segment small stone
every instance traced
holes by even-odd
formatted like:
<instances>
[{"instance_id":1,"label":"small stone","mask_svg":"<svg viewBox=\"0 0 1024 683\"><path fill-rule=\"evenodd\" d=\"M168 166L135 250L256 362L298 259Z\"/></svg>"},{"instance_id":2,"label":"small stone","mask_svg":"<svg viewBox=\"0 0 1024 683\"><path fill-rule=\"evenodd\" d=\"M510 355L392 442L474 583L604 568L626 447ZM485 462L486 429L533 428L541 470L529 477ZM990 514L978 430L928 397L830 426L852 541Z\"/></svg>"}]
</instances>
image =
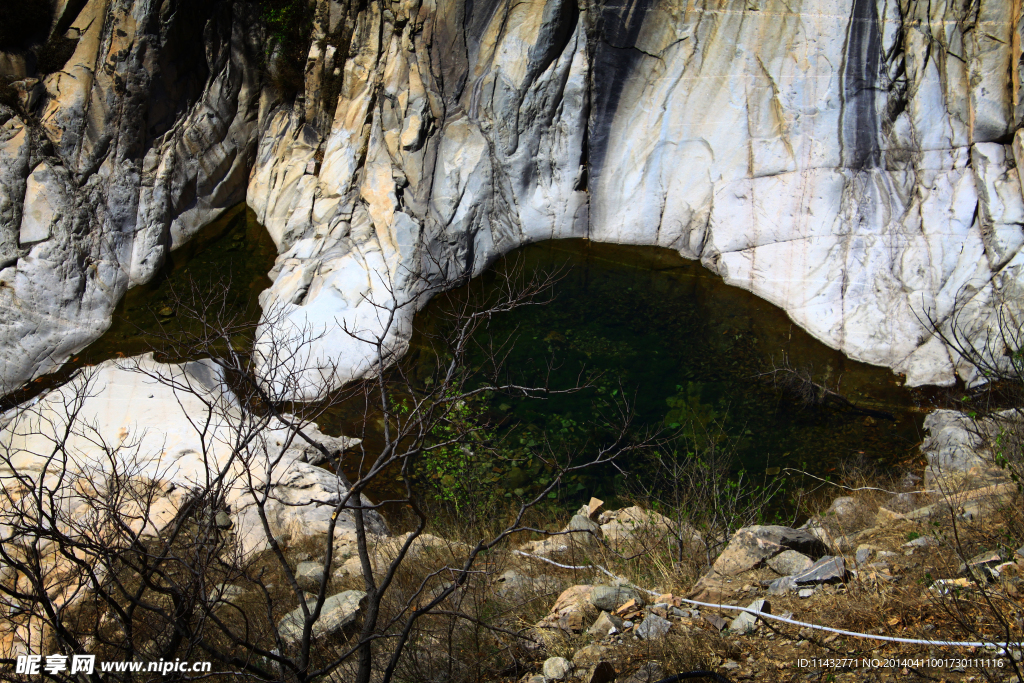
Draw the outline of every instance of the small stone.
<instances>
[{"instance_id":1,"label":"small stone","mask_svg":"<svg viewBox=\"0 0 1024 683\"><path fill-rule=\"evenodd\" d=\"M803 554L793 550L787 550L767 560L768 567L781 576L787 576L800 573L810 568L814 562L811 558Z\"/></svg>"},{"instance_id":2,"label":"small stone","mask_svg":"<svg viewBox=\"0 0 1024 683\"><path fill-rule=\"evenodd\" d=\"M811 584L834 583L844 581L847 575L844 559L840 557L826 556L817 561L806 571L792 577L794 582L798 586Z\"/></svg>"},{"instance_id":3,"label":"small stone","mask_svg":"<svg viewBox=\"0 0 1024 683\"><path fill-rule=\"evenodd\" d=\"M542 668L544 676L549 679L560 681L565 679L572 670L573 664L568 660L562 657L551 657L545 661Z\"/></svg>"},{"instance_id":4,"label":"small stone","mask_svg":"<svg viewBox=\"0 0 1024 683\"><path fill-rule=\"evenodd\" d=\"M738 633L746 633L754 629L759 618L756 615L749 612L743 612L733 620L730 625L731 630ZM762 613L770 613L771 609L768 601L761 599L748 604L747 609Z\"/></svg>"},{"instance_id":5,"label":"small stone","mask_svg":"<svg viewBox=\"0 0 1024 683\"><path fill-rule=\"evenodd\" d=\"M636 629L636 635L640 638L646 640L653 640L661 638L668 633L671 627L671 622L654 614L650 614Z\"/></svg>"},{"instance_id":6,"label":"small stone","mask_svg":"<svg viewBox=\"0 0 1024 683\"><path fill-rule=\"evenodd\" d=\"M859 565L863 564L869 561L875 552L875 547L868 545L862 545L857 547L855 554L855 562Z\"/></svg>"},{"instance_id":7,"label":"small stone","mask_svg":"<svg viewBox=\"0 0 1024 683\"><path fill-rule=\"evenodd\" d=\"M634 622L630 620L627 620L623 621L623 630L628 629L633 627L634 623Z\"/></svg>"},{"instance_id":8,"label":"small stone","mask_svg":"<svg viewBox=\"0 0 1024 683\"><path fill-rule=\"evenodd\" d=\"M739 663L733 660L727 660L722 664L721 668L731 671L735 670L739 668Z\"/></svg>"},{"instance_id":9,"label":"small stone","mask_svg":"<svg viewBox=\"0 0 1024 683\"><path fill-rule=\"evenodd\" d=\"M796 589L796 585L792 576L785 576L774 580L769 585L767 591L769 595L780 595L788 593Z\"/></svg>"},{"instance_id":10,"label":"small stone","mask_svg":"<svg viewBox=\"0 0 1024 683\"><path fill-rule=\"evenodd\" d=\"M710 624L719 631L723 630L728 625L725 619L718 615L711 614L707 614L703 616L704 620Z\"/></svg>"},{"instance_id":11,"label":"small stone","mask_svg":"<svg viewBox=\"0 0 1024 683\"><path fill-rule=\"evenodd\" d=\"M814 593L814 588L803 588L798 591L798 598L804 599L812 597Z\"/></svg>"},{"instance_id":12,"label":"small stone","mask_svg":"<svg viewBox=\"0 0 1024 683\"><path fill-rule=\"evenodd\" d=\"M904 544L903 547L907 548L914 547L936 547L940 544L933 536L920 536Z\"/></svg>"}]
</instances>

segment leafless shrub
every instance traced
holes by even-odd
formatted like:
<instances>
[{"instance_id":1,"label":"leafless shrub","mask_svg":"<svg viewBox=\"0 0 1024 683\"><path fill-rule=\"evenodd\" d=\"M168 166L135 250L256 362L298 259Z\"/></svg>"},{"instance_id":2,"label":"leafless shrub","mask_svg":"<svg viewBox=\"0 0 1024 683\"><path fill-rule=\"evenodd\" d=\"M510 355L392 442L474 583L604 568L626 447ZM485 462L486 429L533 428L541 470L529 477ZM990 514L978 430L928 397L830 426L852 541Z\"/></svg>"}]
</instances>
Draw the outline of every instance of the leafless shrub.
<instances>
[{"instance_id":1,"label":"leafless shrub","mask_svg":"<svg viewBox=\"0 0 1024 683\"><path fill-rule=\"evenodd\" d=\"M369 301L378 325L340 328L347 337L369 349L366 379L334 391L339 366L312 351L329 331L292 323L285 308L270 308L256 324L228 316L226 287L193 286L176 294L174 306L183 325L155 332L157 359L203 359L165 366L149 356L127 359L119 367L174 395L195 445L190 456L198 463L188 483L170 490L151 434L110 433L85 419L82 408L98 395L88 373L9 418L0 441L0 492L3 619L23 633L23 650L97 654L108 660L209 659L224 671L260 680L305 682L329 677L360 682L391 680L399 671L448 680L478 680L503 651L513 662L524 637L507 610L485 596L495 568L485 563L521 532L549 533L531 524L530 511L574 471L612 462L620 453L645 447L630 434L631 407L619 404L617 437L574 454L551 453L552 481L520 500L486 533L438 548L424 533L430 520L423 497L408 477L415 458L471 443L482 426L459 417L464 404L486 390L533 398L581 388L526 385L506 363L512 341L486 335L491 316L541 302L554 279L509 273L491 298L461 301L434 340L438 360L428 384L397 361L403 349L394 332L426 295L449 289L457 280L436 274L407 299L386 285L385 301ZM324 492L313 504L332 512L317 518L317 533L282 531L280 520L292 504L279 488L299 467L294 453L332 468L317 475ZM341 401L358 407L356 448L335 447L316 432L316 422ZM359 620L345 630L320 633L328 597L348 587L361 590ZM392 539L382 538L381 508L405 509L412 530ZM296 555L311 558L321 570L313 581L297 572ZM387 492L374 503L365 494L385 479L398 484L374 489ZM485 361L468 368L469 349L483 349ZM222 518L234 512L234 528Z\"/></svg>"}]
</instances>

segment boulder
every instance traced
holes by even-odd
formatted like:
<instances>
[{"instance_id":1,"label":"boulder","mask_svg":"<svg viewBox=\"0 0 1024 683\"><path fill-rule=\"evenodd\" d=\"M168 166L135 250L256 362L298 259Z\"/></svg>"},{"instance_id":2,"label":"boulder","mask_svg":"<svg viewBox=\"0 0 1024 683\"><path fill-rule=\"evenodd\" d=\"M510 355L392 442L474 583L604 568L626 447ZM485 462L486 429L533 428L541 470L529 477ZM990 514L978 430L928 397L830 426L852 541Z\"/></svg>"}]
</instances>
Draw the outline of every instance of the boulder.
<instances>
[{"instance_id":1,"label":"boulder","mask_svg":"<svg viewBox=\"0 0 1024 683\"><path fill-rule=\"evenodd\" d=\"M311 634L316 638L320 638L338 633L347 626L356 620L366 597L366 592L355 590L350 590L326 598L322 607L320 617L314 624ZM300 607L285 615L278 624L278 631L285 643L295 643L301 639L305 617Z\"/></svg>"},{"instance_id":2,"label":"boulder","mask_svg":"<svg viewBox=\"0 0 1024 683\"><path fill-rule=\"evenodd\" d=\"M819 557L827 552L825 545L815 536L808 531L779 526L753 526L739 529L733 536L723 553L716 560L712 568L718 575L733 576L758 566L767 559L780 554L786 550L792 550L815 557Z\"/></svg>"},{"instance_id":3,"label":"boulder","mask_svg":"<svg viewBox=\"0 0 1024 683\"><path fill-rule=\"evenodd\" d=\"M567 589L560 594L550 612L543 618L535 624L535 628L556 628L567 631L575 632L583 630L585 623L589 622L596 616L597 612L590 603L592 585L575 585Z\"/></svg>"},{"instance_id":4,"label":"boulder","mask_svg":"<svg viewBox=\"0 0 1024 683\"><path fill-rule=\"evenodd\" d=\"M614 612L622 605L630 600L634 600L637 605L643 606L643 600L639 592L631 586L619 584L611 586L603 585L595 585L590 594L590 603L598 609L609 612Z\"/></svg>"},{"instance_id":5,"label":"boulder","mask_svg":"<svg viewBox=\"0 0 1024 683\"><path fill-rule=\"evenodd\" d=\"M560 681L564 680L569 676L573 669L573 663L562 657L551 657L545 661L542 668L543 674L548 680Z\"/></svg>"}]
</instances>

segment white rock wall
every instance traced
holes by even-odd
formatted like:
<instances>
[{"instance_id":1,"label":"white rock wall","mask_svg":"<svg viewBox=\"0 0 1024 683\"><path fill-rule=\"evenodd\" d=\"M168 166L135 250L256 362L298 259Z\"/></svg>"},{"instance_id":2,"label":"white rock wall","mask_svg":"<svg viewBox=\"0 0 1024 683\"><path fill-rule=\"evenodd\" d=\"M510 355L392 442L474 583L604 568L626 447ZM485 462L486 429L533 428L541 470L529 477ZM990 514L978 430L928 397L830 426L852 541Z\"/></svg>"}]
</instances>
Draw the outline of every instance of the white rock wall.
<instances>
[{"instance_id":1,"label":"white rock wall","mask_svg":"<svg viewBox=\"0 0 1024 683\"><path fill-rule=\"evenodd\" d=\"M475 275L501 254L534 240L569 237L669 247L778 305L815 337L855 358L894 368L914 384L951 382L955 371L971 375L927 330L927 316L947 322L958 298L964 303L961 321L982 337L997 308L1020 301L1024 208L1016 162L1020 157L1020 0L991 0L954 6L917 0L747 1L615 0L580 5L569 0L498 1L487 6L455 0L400 0L355 11L337 0L319 0L302 96L285 104L255 81L253 32L239 3L207 48L208 78L197 98L174 111L166 131L149 140L137 111L177 101L156 89L172 37L145 33L160 10L155 4L90 0L72 26L82 35L70 64L37 85L22 83L39 125L4 115L0 143L0 352L5 385L15 386L54 366L102 332L125 287L151 278L166 254L243 193L282 252L262 304L284 312L283 334L305 329L322 336L303 358L343 381L371 370L377 351L349 335L384 336L387 348L402 352L423 285L439 268Z\"/></svg>"},{"instance_id":2,"label":"white rock wall","mask_svg":"<svg viewBox=\"0 0 1024 683\"><path fill-rule=\"evenodd\" d=\"M416 292L416 277L435 269L427 254L475 274L501 253L540 239L580 236L602 241L670 247L781 307L814 336L853 357L906 373L908 384L952 383L955 361L927 328L928 316L946 323L958 298L964 305L961 321L981 336L996 306L1018 302L1024 203L1011 140L1018 123L1019 2L988 0L965 10L909 0L702 2L638 1L578 9L562 1L502 2L475 15L456 2L410 1L361 14L345 66L345 84L331 130L321 135L294 109L280 108L261 122L260 152L247 197L283 251L263 305L284 304L293 323L328 335L314 354L343 381L369 368L375 351L341 331L335 320L372 335L385 327L362 308L368 301L409 300ZM407 306L385 336L400 348L414 306Z\"/></svg>"}]
</instances>

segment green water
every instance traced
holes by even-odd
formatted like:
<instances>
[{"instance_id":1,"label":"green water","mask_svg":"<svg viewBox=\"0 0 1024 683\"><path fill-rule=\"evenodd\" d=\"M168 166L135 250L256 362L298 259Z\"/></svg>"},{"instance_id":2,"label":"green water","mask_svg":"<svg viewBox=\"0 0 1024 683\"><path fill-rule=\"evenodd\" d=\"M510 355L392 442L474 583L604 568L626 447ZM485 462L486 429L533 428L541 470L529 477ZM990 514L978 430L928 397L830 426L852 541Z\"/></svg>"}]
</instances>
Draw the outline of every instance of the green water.
<instances>
[{"instance_id":1,"label":"green water","mask_svg":"<svg viewBox=\"0 0 1024 683\"><path fill-rule=\"evenodd\" d=\"M486 332L496 339L517 338L507 364L524 384L542 384L548 377L552 388L573 386L581 377L594 386L578 393L531 401L494 394L478 409L499 426L496 432L509 446L508 461L491 469L494 486L527 489L546 473L533 458L541 447L567 451L607 442L613 431L600 425L625 394L635 411L634 434L645 430L678 433L696 450L714 439L735 450L736 467L758 474L775 467L801 468L821 476L837 474L843 465L872 466L879 470L908 465L918 457L924 394L907 391L892 371L852 361L810 337L790 321L783 311L749 293L728 285L700 265L666 249L598 244L583 240L542 242L513 252L482 277L483 289L494 286L496 274L519 262L527 273L562 271L549 305L525 307L492 319ZM763 374L786 358L792 367L805 369L816 381L838 391L861 410L810 408L780 390ZM559 497L614 496L622 490L622 474L606 468L569 481ZM430 363L427 340L448 304L439 296L416 317L411 363ZM638 462L619 463L634 475L643 475Z\"/></svg>"}]
</instances>

